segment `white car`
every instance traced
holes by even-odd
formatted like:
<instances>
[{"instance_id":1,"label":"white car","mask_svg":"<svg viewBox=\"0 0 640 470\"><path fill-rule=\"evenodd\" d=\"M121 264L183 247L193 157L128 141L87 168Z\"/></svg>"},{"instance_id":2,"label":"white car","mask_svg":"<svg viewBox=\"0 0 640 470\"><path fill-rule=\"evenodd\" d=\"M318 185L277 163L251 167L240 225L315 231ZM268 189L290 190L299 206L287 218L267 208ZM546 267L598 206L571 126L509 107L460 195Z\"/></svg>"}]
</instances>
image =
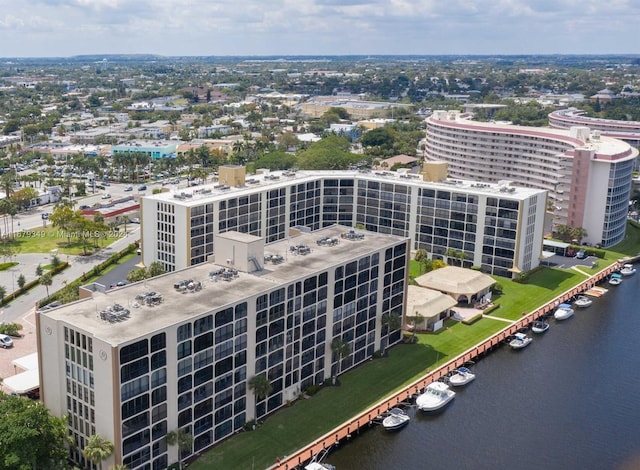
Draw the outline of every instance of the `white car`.
<instances>
[{"instance_id":1,"label":"white car","mask_svg":"<svg viewBox=\"0 0 640 470\"><path fill-rule=\"evenodd\" d=\"M13 343L12 339L8 336L3 334L0 334L0 347L4 348L4 349L13 347Z\"/></svg>"},{"instance_id":2,"label":"white car","mask_svg":"<svg viewBox=\"0 0 640 470\"><path fill-rule=\"evenodd\" d=\"M102 195L102 199L110 199L111 197L112 196L108 193L106 193Z\"/></svg>"}]
</instances>

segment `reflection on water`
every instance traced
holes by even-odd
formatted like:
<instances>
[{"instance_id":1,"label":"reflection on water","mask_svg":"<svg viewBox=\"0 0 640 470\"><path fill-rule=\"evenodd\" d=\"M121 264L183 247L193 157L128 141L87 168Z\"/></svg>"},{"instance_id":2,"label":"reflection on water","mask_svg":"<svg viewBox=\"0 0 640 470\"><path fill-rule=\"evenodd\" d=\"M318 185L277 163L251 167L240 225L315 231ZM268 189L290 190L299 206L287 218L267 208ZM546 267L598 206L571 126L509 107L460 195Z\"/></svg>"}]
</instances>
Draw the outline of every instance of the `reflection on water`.
<instances>
[{"instance_id":1,"label":"reflection on water","mask_svg":"<svg viewBox=\"0 0 640 470\"><path fill-rule=\"evenodd\" d=\"M363 431L331 453L326 460L339 470L362 469L504 469L516 467L520 469L640 469L640 370L636 360L640 355L640 274L625 279L622 285L610 289L604 297L595 300L591 307L577 310L571 319L559 322L550 319L551 327L544 335L535 335L533 344L518 352L504 347L481 360L473 368L478 378L464 388L456 388L457 396L442 413L432 415L417 411L414 406L407 411L413 420L400 432L387 433L379 425Z\"/></svg>"}]
</instances>

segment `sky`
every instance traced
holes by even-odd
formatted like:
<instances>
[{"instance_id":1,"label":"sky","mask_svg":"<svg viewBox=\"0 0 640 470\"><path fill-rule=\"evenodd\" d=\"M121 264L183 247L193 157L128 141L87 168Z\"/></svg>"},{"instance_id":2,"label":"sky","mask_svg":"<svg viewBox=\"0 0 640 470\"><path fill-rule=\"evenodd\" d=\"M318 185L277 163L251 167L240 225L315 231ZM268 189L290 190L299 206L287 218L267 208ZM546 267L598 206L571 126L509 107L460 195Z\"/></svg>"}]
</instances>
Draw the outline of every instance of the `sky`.
<instances>
[{"instance_id":1,"label":"sky","mask_svg":"<svg viewBox=\"0 0 640 470\"><path fill-rule=\"evenodd\" d=\"M64 57L85 54L157 54L167 56L367 55L386 54L402 55L485 54L640 54L640 0L292 0L0 0L0 57Z\"/></svg>"}]
</instances>

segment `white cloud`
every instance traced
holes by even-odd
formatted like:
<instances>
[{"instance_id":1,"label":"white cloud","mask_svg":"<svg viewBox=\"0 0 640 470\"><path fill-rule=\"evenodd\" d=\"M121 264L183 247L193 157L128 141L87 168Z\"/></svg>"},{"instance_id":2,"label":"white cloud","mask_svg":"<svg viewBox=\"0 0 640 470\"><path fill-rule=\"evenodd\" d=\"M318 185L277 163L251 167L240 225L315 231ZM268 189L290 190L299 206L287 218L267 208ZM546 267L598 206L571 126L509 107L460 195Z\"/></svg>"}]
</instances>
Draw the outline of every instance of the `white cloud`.
<instances>
[{"instance_id":1,"label":"white cloud","mask_svg":"<svg viewBox=\"0 0 640 470\"><path fill-rule=\"evenodd\" d=\"M2 56L63 56L84 53L157 53L166 55L303 54L385 54L578 53L636 53L635 20L640 16L640 3L636 0L377 0L35 0L0 0L0 40L4 46Z\"/></svg>"}]
</instances>

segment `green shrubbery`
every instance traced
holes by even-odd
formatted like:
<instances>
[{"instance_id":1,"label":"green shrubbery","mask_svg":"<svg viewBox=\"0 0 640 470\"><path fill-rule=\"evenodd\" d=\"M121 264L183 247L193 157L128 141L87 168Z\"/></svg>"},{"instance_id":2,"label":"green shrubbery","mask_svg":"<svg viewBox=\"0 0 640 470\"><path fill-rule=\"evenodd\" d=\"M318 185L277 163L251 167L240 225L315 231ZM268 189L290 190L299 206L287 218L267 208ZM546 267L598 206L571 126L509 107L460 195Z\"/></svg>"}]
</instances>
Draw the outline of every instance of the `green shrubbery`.
<instances>
[{"instance_id":1,"label":"green shrubbery","mask_svg":"<svg viewBox=\"0 0 640 470\"><path fill-rule=\"evenodd\" d=\"M0 334L4 334L13 337L19 337L23 336L18 332L22 329L22 325L21 325L17 323L7 323L9 324L0 325Z\"/></svg>"}]
</instances>

